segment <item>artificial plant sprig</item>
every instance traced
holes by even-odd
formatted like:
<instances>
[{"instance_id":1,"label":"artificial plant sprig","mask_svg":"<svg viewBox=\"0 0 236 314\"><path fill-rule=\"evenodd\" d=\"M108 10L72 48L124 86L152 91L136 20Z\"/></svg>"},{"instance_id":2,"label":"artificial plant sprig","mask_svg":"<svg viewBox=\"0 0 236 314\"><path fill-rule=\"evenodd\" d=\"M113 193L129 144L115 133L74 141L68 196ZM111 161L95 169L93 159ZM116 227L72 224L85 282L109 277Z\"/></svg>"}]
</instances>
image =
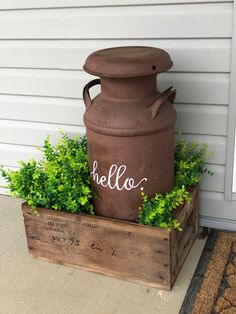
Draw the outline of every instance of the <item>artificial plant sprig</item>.
<instances>
[{"instance_id":1,"label":"artificial plant sprig","mask_svg":"<svg viewBox=\"0 0 236 314\"><path fill-rule=\"evenodd\" d=\"M175 167L175 186L178 187L184 186L188 187L195 186L200 182L201 176L205 173L212 175L214 174L206 168L206 164L209 159L212 155L212 153L207 153L207 146L208 145L196 142L189 143L184 140L182 134L180 133L177 141L175 145L175 159L174 163Z\"/></svg>"},{"instance_id":2,"label":"artificial plant sprig","mask_svg":"<svg viewBox=\"0 0 236 314\"><path fill-rule=\"evenodd\" d=\"M159 193L153 197L149 198L142 192L143 202L140 208L138 221L143 224L148 225L156 226L171 230L172 228L181 230L180 224L177 220L172 218L172 211L179 206L190 200L189 194L186 190L184 186L180 188L175 188L170 192L163 195Z\"/></svg>"}]
</instances>

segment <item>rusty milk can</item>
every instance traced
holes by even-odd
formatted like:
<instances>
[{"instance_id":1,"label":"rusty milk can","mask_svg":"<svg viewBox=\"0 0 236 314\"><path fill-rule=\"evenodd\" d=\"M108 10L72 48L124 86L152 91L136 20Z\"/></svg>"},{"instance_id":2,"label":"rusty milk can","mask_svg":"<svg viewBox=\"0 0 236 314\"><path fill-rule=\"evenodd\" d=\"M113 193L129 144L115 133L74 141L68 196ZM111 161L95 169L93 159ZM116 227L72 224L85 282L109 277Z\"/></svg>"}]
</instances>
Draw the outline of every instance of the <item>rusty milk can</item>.
<instances>
[{"instance_id":1,"label":"rusty milk can","mask_svg":"<svg viewBox=\"0 0 236 314\"><path fill-rule=\"evenodd\" d=\"M174 182L174 126L176 119L176 112L172 105L175 97L176 92L171 87L161 93L156 88L156 75L171 68L172 62L167 52L158 48L131 46L106 49L97 51L88 56L84 66L85 71L101 78L90 81L84 88L83 95L86 108L84 118L87 134L90 170L92 186L96 195L94 199L95 213L103 216L131 221L136 221L139 207L142 203L141 192L151 196L158 192L162 193L172 190ZM101 93L91 101L89 89L96 84L101 84Z\"/></svg>"}]
</instances>

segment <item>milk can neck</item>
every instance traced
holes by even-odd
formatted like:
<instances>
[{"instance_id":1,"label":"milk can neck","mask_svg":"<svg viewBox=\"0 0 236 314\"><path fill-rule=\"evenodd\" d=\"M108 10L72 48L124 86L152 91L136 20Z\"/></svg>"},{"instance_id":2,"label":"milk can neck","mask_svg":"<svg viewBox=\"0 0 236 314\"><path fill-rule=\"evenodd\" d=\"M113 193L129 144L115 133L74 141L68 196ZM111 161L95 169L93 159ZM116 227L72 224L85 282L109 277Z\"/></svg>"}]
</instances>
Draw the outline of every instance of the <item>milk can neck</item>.
<instances>
[{"instance_id":1,"label":"milk can neck","mask_svg":"<svg viewBox=\"0 0 236 314\"><path fill-rule=\"evenodd\" d=\"M122 78L109 78L101 77L101 89L103 97L107 98L118 99L133 99L148 98L157 93L156 80L156 75L151 75L147 76L138 77Z\"/></svg>"}]
</instances>

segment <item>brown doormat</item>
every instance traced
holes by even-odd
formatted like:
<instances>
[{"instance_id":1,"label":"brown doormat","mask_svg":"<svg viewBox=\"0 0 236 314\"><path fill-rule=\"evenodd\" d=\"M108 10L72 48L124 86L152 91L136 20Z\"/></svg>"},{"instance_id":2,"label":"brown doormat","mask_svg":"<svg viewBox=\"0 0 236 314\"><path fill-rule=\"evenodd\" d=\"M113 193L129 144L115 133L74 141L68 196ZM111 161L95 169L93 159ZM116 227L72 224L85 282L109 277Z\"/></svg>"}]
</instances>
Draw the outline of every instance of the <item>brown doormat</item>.
<instances>
[{"instance_id":1,"label":"brown doormat","mask_svg":"<svg viewBox=\"0 0 236 314\"><path fill-rule=\"evenodd\" d=\"M196 270L189 287L181 308L179 314L213 314L217 313L226 314L236 314L236 232L218 231L214 230L210 233Z\"/></svg>"}]
</instances>

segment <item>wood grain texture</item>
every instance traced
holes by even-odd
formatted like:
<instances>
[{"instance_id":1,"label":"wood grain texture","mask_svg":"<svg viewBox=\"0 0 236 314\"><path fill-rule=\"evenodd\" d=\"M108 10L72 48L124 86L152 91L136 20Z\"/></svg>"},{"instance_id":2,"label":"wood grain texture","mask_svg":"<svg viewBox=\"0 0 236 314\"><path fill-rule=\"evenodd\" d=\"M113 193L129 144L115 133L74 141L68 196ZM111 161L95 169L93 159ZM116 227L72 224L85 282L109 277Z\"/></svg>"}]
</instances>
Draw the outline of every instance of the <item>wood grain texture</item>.
<instances>
[{"instance_id":1,"label":"wood grain texture","mask_svg":"<svg viewBox=\"0 0 236 314\"><path fill-rule=\"evenodd\" d=\"M178 220L182 222L181 226L183 230L182 234L175 230L171 230L171 238L172 250L170 251L171 255L171 274L172 282L174 282L178 275L190 249L197 235L198 231L198 222L197 189L195 189L192 194L190 203L185 205L183 209L178 216Z\"/></svg>"},{"instance_id":2,"label":"wood grain texture","mask_svg":"<svg viewBox=\"0 0 236 314\"><path fill-rule=\"evenodd\" d=\"M164 289L171 289L174 282L187 254L195 239L196 191L194 191L192 195L193 200L191 204L186 204L178 213L176 217L183 226L183 232L181 236L179 231L172 232L159 228L153 228L133 223L100 217L93 215L78 215L46 209L38 209L39 217L36 217L31 211L29 206L25 204L22 206L29 251L32 256L37 258L41 258L61 264L74 266L98 273L112 276L130 281L137 282ZM176 258L171 259L172 249L177 250L175 254ZM173 274L173 267L175 270Z\"/></svg>"}]
</instances>

